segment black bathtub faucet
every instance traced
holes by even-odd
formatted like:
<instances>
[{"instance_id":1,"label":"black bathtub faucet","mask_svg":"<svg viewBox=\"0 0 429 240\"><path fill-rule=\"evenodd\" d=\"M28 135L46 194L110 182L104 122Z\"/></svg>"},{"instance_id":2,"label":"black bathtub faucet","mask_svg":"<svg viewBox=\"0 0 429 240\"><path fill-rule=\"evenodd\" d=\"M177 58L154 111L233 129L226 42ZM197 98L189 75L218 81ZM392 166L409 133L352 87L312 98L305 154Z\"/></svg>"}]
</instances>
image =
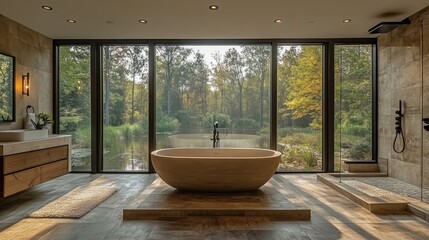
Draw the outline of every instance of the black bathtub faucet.
<instances>
[{"instance_id":1,"label":"black bathtub faucet","mask_svg":"<svg viewBox=\"0 0 429 240\"><path fill-rule=\"evenodd\" d=\"M218 131L219 125L217 121L215 121L213 125L213 138L210 139L213 141L213 148L218 148L220 147L220 143L219 130Z\"/></svg>"}]
</instances>

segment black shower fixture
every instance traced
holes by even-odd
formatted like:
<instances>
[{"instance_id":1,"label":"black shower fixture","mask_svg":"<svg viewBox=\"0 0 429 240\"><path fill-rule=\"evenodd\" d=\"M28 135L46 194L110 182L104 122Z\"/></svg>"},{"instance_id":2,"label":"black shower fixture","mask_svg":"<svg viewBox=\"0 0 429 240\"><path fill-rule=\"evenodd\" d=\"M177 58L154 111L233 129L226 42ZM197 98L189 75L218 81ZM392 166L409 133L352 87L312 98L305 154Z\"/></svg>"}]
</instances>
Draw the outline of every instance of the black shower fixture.
<instances>
[{"instance_id":1,"label":"black shower fixture","mask_svg":"<svg viewBox=\"0 0 429 240\"><path fill-rule=\"evenodd\" d=\"M424 130L429 131L429 118L423 118L423 124Z\"/></svg>"},{"instance_id":2,"label":"black shower fixture","mask_svg":"<svg viewBox=\"0 0 429 240\"><path fill-rule=\"evenodd\" d=\"M399 100L399 107L397 111L395 111L395 137L393 143L393 149L396 153L400 153L404 152L405 148L405 142L403 130L402 125L402 121L404 116L402 108L402 100ZM402 139L402 148L398 149L396 149L396 142L398 139L398 137Z\"/></svg>"},{"instance_id":3,"label":"black shower fixture","mask_svg":"<svg viewBox=\"0 0 429 240\"><path fill-rule=\"evenodd\" d=\"M369 29L368 32L371 34L376 34L387 33L398 27L403 25L407 25L411 23L409 19L407 18L400 22L382 22Z\"/></svg>"}]
</instances>

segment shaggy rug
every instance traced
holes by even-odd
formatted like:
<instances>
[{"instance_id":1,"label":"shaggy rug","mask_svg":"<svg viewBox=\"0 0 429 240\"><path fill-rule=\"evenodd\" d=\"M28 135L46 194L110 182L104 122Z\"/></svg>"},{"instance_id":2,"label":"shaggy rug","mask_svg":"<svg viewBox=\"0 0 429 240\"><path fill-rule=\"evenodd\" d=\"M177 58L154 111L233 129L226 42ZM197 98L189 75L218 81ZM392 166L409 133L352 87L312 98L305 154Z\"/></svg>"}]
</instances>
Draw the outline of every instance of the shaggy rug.
<instances>
[{"instance_id":1,"label":"shaggy rug","mask_svg":"<svg viewBox=\"0 0 429 240\"><path fill-rule=\"evenodd\" d=\"M100 186L87 185L76 188L65 195L46 205L40 209L29 214L28 217L35 218L80 218L114 194L117 190L114 186L105 184Z\"/></svg>"}]
</instances>

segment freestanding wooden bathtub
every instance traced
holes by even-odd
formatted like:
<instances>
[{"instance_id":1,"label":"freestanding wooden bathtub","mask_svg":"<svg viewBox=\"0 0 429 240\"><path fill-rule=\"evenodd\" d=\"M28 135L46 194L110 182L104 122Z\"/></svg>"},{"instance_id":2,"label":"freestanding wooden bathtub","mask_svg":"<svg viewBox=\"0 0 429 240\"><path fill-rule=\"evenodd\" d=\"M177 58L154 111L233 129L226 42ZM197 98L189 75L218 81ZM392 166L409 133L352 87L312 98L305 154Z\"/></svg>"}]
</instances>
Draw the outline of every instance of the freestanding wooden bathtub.
<instances>
[{"instance_id":1,"label":"freestanding wooden bathtub","mask_svg":"<svg viewBox=\"0 0 429 240\"><path fill-rule=\"evenodd\" d=\"M167 149L156 150L151 153L153 166L161 179L171 186L181 190L211 192L231 192L256 190L266 183L272 176L276 170L280 161L281 152L265 149L239 148L171 148Z\"/></svg>"}]
</instances>

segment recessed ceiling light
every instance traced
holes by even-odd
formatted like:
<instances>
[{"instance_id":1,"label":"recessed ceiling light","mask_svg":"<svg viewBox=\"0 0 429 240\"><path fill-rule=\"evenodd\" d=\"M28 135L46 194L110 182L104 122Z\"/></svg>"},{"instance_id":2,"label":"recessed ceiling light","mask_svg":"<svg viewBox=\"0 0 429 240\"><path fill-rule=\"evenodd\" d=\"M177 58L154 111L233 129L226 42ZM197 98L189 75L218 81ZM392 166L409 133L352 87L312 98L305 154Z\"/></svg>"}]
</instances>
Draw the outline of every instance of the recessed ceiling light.
<instances>
[{"instance_id":1,"label":"recessed ceiling light","mask_svg":"<svg viewBox=\"0 0 429 240\"><path fill-rule=\"evenodd\" d=\"M70 23L75 23L78 21L71 19L67 19L67 22Z\"/></svg>"},{"instance_id":2,"label":"recessed ceiling light","mask_svg":"<svg viewBox=\"0 0 429 240\"><path fill-rule=\"evenodd\" d=\"M141 19L138 21L143 24L146 24L147 22L147 20Z\"/></svg>"},{"instance_id":3,"label":"recessed ceiling light","mask_svg":"<svg viewBox=\"0 0 429 240\"><path fill-rule=\"evenodd\" d=\"M281 19L276 19L275 18L274 23L281 23L284 21Z\"/></svg>"},{"instance_id":4,"label":"recessed ceiling light","mask_svg":"<svg viewBox=\"0 0 429 240\"><path fill-rule=\"evenodd\" d=\"M344 18L343 23L350 23L351 21L351 19L345 19Z\"/></svg>"},{"instance_id":5,"label":"recessed ceiling light","mask_svg":"<svg viewBox=\"0 0 429 240\"><path fill-rule=\"evenodd\" d=\"M47 10L53 10L53 8L49 6L45 6L47 5L43 6L42 5L42 9Z\"/></svg>"},{"instance_id":6,"label":"recessed ceiling light","mask_svg":"<svg viewBox=\"0 0 429 240\"><path fill-rule=\"evenodd\" d=\"M209 8L211 10L217 10L219 7L216 5L210 5Z\"/></svg>"}]
</instances>

